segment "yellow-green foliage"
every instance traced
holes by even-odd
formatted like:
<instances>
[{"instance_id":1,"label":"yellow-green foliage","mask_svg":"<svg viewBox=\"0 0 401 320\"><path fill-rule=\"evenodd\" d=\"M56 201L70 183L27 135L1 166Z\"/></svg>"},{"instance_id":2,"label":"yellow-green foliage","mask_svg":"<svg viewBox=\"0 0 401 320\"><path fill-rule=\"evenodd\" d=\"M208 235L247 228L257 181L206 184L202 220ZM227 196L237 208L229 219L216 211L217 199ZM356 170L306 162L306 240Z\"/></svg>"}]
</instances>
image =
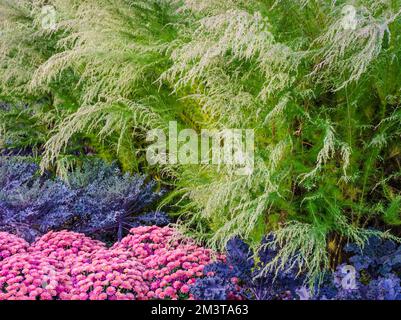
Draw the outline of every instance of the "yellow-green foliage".
<instances>
[{"instance_id":1,"label":"yellow-green foliage","mask_svg":"<svg viewBox=\"0 0 401 320\"><path fill-rule=\"evenodd\" d=\"M29 120L40 124L40 140L44 146L42 169L55 165L61 174L68 168L71 147L84 141L106 158L118 158L126 170L143 170L154 173L174 189L165 202L176 206L183 226L195 236L207 240L210 245L221 248L234 235L242 236L256 246L262 235L273 230L277 235L277 244L283 247L282 254L270 265L279 269L294 251L300 251L298 263L314 277L322 267L328 267L328 238L331 234L362 243L371 232L366 226L385 227L384 221L398 225L400 218L400 171L401 151L399 147L401 113L400 108L401 0L356 0L351 3L355 8L357 23L354 28L344 27L344 1L290 0L143 0L23 1L1 0L0 70L0 96L4 101L29 103ZM255 129L255 168L250 176L237 176L232 167L217 167L212 165L149 167L143 157L145 130L156 128L166 129L170 120L178 121L180 128L213 129ZM45 4L54 6L57 13L56 29L49 31L40 29L40 9Z\"/></svg>"}]
</instances>

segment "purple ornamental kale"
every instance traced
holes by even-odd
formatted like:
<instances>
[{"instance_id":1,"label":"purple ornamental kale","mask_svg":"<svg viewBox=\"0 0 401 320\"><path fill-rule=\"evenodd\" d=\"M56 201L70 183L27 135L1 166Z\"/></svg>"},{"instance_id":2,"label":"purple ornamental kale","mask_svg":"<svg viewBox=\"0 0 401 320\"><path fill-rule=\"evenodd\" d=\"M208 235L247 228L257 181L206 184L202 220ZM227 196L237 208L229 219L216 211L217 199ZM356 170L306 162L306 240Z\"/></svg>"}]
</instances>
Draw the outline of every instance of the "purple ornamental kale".
<instances>
[{"instance_id":1,"label":"purple ornamental kale","mask_svg":"<svg viewBox=\"0 0 401 320\"><path fill-rule=\"evenodd\" d=\"M107 165L99 160L85 163L82 169L71 173L67 183L61 180L39 175L37 166L26 162L2 158L0 162L0 225L0 229L15 233L29 241L33 241L35 237L51 230L67 229L96 236L121 239L125 231L141 222L149 223L153 220L161 225L166 224L170 221L164 213L158 212L143 216L142 214L162 195L163 191L156 191L155 182L151 181L147 182L144 176L124 174L114 165Z\"/></svg>"},{"instance_id":2,"label":"purple ornamental kale","mask_svg":"<svg viewBox=\"0 0 401 320\"><path fill-rule=\"evenodd\" d=\"M290 266L287 270L276 275L274 272L262 272L266 264L277 252L267 248L258 252L257 263L253 259L254 254L248 245L237 237L232 239L227 243L226 250L226 263L221 262L213 263L205 267L204 271L205 277L197 280L190 290L197 299L227 298L232 293L239 295L246 299L266 300L277 299L289 299L298 297L297 291L303 284L304 278L297 276L297 270ZM234 277L239 279L239 288L230 281ZM211 277L206 275L210 272L214 275Z\"/></svg>"},{"instance_id":3,"label":"purple ornamental kale","mask_svg":"<svg viewBox=\"0 0 401 320\"><path fill-rule=\"evenodd\" d=\"M352 300L357 300L361 299L368 300L401 300L401 294L400 279L399 277L401 269L401 247L394 242L389 240L384 240L377 237L370 237L362 249L354 244L347 244L343 250L349 255L348 262L339 266L335 272L330 276L326 275L325 280L320 287L315 290L316 293L313 299ZM349 288L345 285L344 281L347 275L340 271L347 264L355 268L355 288Z\"/></svg>"}]
</instances>

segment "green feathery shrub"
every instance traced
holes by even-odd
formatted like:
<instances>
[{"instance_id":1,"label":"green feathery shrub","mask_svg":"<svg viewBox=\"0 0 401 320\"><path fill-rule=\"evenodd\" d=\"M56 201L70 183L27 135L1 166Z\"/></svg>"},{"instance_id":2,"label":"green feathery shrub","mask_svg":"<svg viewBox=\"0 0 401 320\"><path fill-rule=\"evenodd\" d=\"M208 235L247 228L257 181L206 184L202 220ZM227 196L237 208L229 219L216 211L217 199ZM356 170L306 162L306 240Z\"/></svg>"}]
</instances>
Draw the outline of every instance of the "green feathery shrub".
<instances>
[{"instance_id":1,"label":"green feathery shrub","mask_svg":"<svg viewBox=\"0 0 401 320\"><path fill-rule=\"evenodd\" d=\"M341 260L340 248L345 241L351 240L361 245L373 233L389 237L400 234L397 226L401 224L400 177L401 150L399 146L401 114L400 107L401 0L320 1L316 0L147 0L19 1L1 0L0 70L0 98L9 103L24 102L30 107L15 122L34 123L26 138L19 127L12 127L0 116L5 134L42 147L42 169L55 166L61 174L67 170L78 148L89 149L103 158L117 158L125 170L150 172L175 189L164 201L175 205L183 226L195 237L205 240L213 247L221 248L235 235L243 237L257 249L261 236L271 231L276 232L275 243L284 249L267 267L280 269L291 254L298 252L297 262L314 280L323 268L333 266ZM166 131L171 120L177 121L180 128L224 130L228 128L255 129L255 162L252 174L245 176L236 175L232 167L173 165L150 167L144 156L146 130L158 128ZM40 9L44 4L54 6L57 13L57 26L49 32L40 28Z\"/></svg>"}]
</instances>

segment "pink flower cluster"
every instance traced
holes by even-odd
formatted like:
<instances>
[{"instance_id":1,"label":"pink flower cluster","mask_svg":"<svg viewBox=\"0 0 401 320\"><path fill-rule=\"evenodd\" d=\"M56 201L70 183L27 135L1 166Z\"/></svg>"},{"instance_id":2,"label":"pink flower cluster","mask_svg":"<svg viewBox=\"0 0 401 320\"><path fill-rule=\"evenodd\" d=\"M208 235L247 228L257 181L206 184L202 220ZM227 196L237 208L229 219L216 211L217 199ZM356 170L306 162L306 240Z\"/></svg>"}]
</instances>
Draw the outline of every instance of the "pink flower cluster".
<instances>
[{"instance_id":1,"label":"pink flower cluster","mask_svg":"<svg viewBox=\"0 0 401 320\"><path fill-rule=\"evenodd\" d=\"M0 232L0 261L13 255L19 253L25 253L29 245L26 241L14 235L4 232Z\"/></svg>"},{"instance_id":2,"label":"pink flower cluster","mask_svg":"<svg viewBox=\"0 0 401 320\"><path fill-rule=\"evenodd\" d=\"M174 229L166 227L162 228L152 226L150 227L139 227L131 230L131 234L124 238L121 242L114 245L113 249L127 250L146 267L143 277L149 285L149 290L147 293L147 298L152 299L192 299L193 297L189 293L189 286L195 282L197 277L203 276L203 269L205 265L211 262L212 250L198 246L188 239L183 239Z\"/></svg>"},{"instance_id":3,"label":"pink flower cluster","mask_svg":"<svg viewBox=\"0 0 401 320\"><path fill-rule=\"evenodd\" d=\"M202 273L204 266L211 262L212 254L211 250L203 248L184 238L171 228L151 226L131 229L130 234L109 249L103 243L89 238L82 234L66 231L50 232L30 245L22 239L8 233L0 232L0 300L28 299L95 300L170 299L194 299L189 292L189 287Z\"/></svg>"}]
</instances>

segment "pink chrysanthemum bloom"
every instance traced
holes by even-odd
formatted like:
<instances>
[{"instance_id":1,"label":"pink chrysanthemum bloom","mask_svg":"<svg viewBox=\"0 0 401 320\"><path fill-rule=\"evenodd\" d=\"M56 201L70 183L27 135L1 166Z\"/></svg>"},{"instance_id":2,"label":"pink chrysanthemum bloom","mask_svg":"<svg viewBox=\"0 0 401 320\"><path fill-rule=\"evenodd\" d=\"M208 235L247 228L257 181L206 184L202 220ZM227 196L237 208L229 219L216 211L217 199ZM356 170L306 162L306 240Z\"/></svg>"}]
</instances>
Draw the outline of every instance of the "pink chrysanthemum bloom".
<instances>
[{"instance_id":1,"label":"pink chrysanthemum bloom","mask_svg":"<svg viewBox=\"0 0 401 320\"><path fill-rule=\"evenodd\" d=\"M25 253L29 245L26 241L14 235L10 234L6 232L0 232L0 261L13 255L19 253Z\"/></svg>"},{"instance_id":2,"label":"pink chrysanthemum bloom","mask_svg":"<svg viewBox=\"0 0 401 320\"><path fill-rule=\"evenodd\" d=\"M140 227L131 229L130 234L114 245L112 249L124 249L128 251L145 266L146 270L143 275L144 279L149 283L151 290L155 292L153 296L155 298L163 299L168 297L173 299L182 298L187 298L187 287L183 288L185 292L181 291L181 287L195 282L196 278L203 276L203 269L205 265L211 262L212 251L199 246L179 235L174 229L167 227L162 228L155 226L149 227Z\"/></svg>"},{"instance_id":3,"label":"pink chrysanthemum bloom","mask_svg":"<svg viewBox=\"0 0 401 320\"><path fill-rule=\"evenodd\" d=\"M7 233L0 233L0 300L10 299L41 300L59 299L64 300L107 300L160 299L193 299L188 287L195 282L197 278L203 276L203 267L211 261L212 251L199 246L181 236L173 228L152 226L133 228L128 235L108 250L103 243L91 239L82 234L66 231L50 232L38 239L31 246L23 240Z\"/></svg>"},{"instance_id":4,"label":"pink chrysanthemum bloom","mask_svg":"<svg viewBox=\"0 0 401 320\"><path fill-rule=\"evenodd\" d=\"M105 245L101 242L90 238L82 234L64 230L56 232L52 231L39 238L33 243L31 245L28 250L30 252L41 252L45 256L61 261L72 261L71 256L75 257L82 256L87 256L92 253L105 248Z\"/></svg>"},{"instance_id":5,"label":"pink chrysanthemum bloom","mask_svg":"<svg viewBox=\"0 0 401 320\"><path fill-rule=\"evenodd\" d=\"M81 261L72 267L71 272L71 280L73 288L71 291L71 296L78 296L84 298L88 297L93 300L104 300L108 299L113 300L146 299L146 295L149 290L149 288L142 276L145 271L143 264L136 260L129 253L124 250L118 249L101 249L91 254L87 261Z\"/></svg>"},{"instance_id":6,"label":"pink chrysanthemum bloom","mask_svg":"<svg viewBox=\"0 0 401 320\"><path fill-rule=\"evenodd\" d=\"M15 300L60 299L60 293L65 292L70 290L69 285L69 277L65 273L63 263L56 260L45 257L39 253L19 253L3 260L0 264L0 300L17 299Z\"/></svg>"}]
</instances>

